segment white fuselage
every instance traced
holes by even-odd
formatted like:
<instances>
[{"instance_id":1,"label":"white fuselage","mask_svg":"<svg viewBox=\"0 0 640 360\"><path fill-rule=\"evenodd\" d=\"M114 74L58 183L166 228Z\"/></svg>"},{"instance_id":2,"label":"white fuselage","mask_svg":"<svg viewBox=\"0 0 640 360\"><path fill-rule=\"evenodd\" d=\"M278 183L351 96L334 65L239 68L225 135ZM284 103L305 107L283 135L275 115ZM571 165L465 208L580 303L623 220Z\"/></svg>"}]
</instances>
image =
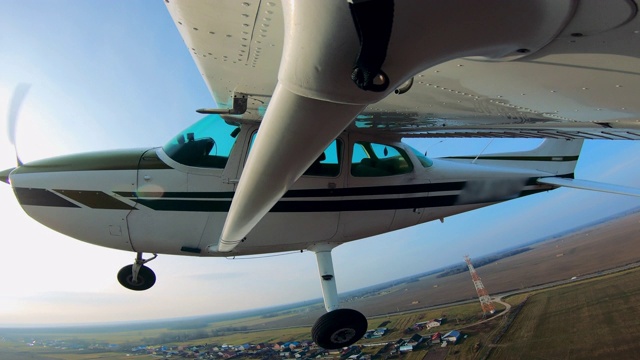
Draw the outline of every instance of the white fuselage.
<instances>
[{"instance_id":1,"label":"white fuselage","mask_svg":"<svg viewBox=\"0 0 640 360\"><path fill-rule=\"evenodd\" d=\"M50 228L83 241L111 248L139 252L202 256L244 255L306 249L321 243L338 244L419 224L551 188L530 180L551 174L542 171L447 160L435 160L425 168L418 156L402 143L391 140L371 139L359 133L344 133L337 139L341 143L336 173L329 176L303 175L232 253L210 252L209 247L217 244L251 141L251 135L256 127L243 125L224 168L210 168L184 165L175 161L161 148L76 155L38 161L21 166L11 174L10 179L18 200L29 215ZM409 169L395 175L377 173L370 168L364 172L354 162L354 144L373 142L403 151Z\"/></svg>"}]
</instances>

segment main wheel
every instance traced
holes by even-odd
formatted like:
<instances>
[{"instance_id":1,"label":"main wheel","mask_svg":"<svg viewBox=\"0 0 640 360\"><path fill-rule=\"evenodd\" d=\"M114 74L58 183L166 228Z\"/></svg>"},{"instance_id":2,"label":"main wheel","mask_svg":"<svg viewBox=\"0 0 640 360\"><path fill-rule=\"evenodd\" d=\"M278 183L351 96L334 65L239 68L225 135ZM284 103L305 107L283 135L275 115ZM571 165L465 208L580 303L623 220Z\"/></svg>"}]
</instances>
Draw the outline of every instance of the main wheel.
<instances>
[{"instance_id":1,"label":"main wheel","mask_svg":"<svg viewBox=\"0 0 640 360\"><path fill-rule=\"evenodd\" d=\"M312 337L318 346L327 349L337 349L349 346L361 339L367 331L368 323L363 314L355 310L349 309L338 309L327 313L322 316L317 320L312 329Z\"/></svg>"},{"instance_id":2,"label":"main wheel","mask_svg":"<svg viewBox=\"0 0 640 360\"><path fill-rule=\"evenodd\" d=\"M133 280L133 265L129 265L122 268L118 273L117 278L121 285L128 289L136 291L141 291L146 290L152 287L155 283L156 277L153 271L149 268L143 265L140 268L137 279Z\"/></svg>"}]
</instances>

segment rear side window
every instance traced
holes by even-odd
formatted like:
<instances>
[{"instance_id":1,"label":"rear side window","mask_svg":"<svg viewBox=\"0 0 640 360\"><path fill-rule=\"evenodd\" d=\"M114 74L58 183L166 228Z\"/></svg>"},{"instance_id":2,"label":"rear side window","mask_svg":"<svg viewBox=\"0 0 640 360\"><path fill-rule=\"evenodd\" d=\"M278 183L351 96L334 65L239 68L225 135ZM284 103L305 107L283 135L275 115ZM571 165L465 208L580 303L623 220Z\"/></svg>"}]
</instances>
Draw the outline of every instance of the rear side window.
<instances>
[{"instance_id":1,"label":"rear side window","mask_svg":"<svg viewBox=\"0 0 640 360\"><path fill-rule=\"evenodd\" d=\"M333 141L305 172L303 175L312 176L316 176L337 177L340 173L340 162L342 151L342 142L338 139Z\"/></svg>"},{"instance_id":2,"label":"rear side window","mask_svg":"<svg viewBox=\"0 0 640 360\"><path fill-rule=\"evenodd\" d=\"M343 150L343 142L339 139L335 139L305 172L303 176L339 177L341 168L341 161ZM249 147L249 152L251 151L253 143L257 134L257 131L252 135Z\"/></svg>"},{"instance_id":3,"label":"rear side window","mask_svg":"<svg viewBox=\"0 0 640 360\"><path fill-rule=\"evenodd\" d=\"M389 145L376 143L359 141L354 143L352 156L351 173L353 177L367 177L390 176L408 173L413 170L413 166L406 154L402 149Z\"/></svg>"}]
</instances>

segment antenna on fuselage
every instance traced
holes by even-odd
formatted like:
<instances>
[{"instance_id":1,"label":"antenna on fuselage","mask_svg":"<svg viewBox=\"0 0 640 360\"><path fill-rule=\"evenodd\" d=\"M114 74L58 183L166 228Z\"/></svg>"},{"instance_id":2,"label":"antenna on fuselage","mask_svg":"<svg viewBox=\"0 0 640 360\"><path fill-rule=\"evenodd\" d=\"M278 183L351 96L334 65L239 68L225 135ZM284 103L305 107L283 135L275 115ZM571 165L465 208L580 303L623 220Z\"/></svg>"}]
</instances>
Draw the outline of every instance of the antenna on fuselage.
<instances>
[{"instance_id":1,"label":"antenna on fuselage","mask_svg":"<svg viewBox=\"0 0 640 360\"><path fill-rule=\"evenodd\" d=\"M471 163L474 164L479 157L480 156L484 153L484 152L490 145L493 141L495 139L491 139L478 155L477 155Z\"/></svg>"},{"instance_id":2,"label":"antenna on fuselage","mask_svg":"<svg viewBox=\"0 0 640 360\"><path fill-rule=\"evenodd\" d=\"M424 155L427 156L427 153L430 148L436 145L444 142L446 140L441 140L428 146L427 147L424 152Z\"/></svg>"}]
</instances>

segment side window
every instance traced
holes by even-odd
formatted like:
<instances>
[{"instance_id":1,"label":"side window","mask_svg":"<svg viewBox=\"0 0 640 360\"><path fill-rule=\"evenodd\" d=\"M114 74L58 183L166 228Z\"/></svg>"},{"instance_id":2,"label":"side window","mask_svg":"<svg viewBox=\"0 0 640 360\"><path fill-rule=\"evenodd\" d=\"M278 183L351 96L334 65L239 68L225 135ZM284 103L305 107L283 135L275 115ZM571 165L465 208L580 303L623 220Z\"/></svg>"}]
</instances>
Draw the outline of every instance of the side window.
<instances>
[{"instance_id":1,"label":"side window","mask_svg":"<svg viewBox=\"0 0 640 360\"><path fill-rule=\"evenodd\" d=\"M367 142L355 142L352 155L351 174L355 177L373 177L398 175L408 173L412 171L413 167L404 150L390 145Z\"/></svg>"},{"instance_id":2,"label":"side window","mask_svg":"<svg viewBox=\"0 0 640 360\"><path fill-rule=\"evenodd\" d=\"M339 176L341 168L341 161L343 150L343 142L339 139L335 139L305 172L302 176L312 176L335 177ZM249 146L249 152L251 151L257 132L257 131L252 134Z\"/></svg>"},{"instance_id":3,"label":"side window","mask_svg":"<svg viewBox=\"0 0 640 360\"><path fill-rule=\"evenodd\" d=\"M342 142L338 139L333 141L306 171L303 175L312 176L318 176L337 177L340 173L340 162L342 151Z\"/></svg>"}]
</instances>

